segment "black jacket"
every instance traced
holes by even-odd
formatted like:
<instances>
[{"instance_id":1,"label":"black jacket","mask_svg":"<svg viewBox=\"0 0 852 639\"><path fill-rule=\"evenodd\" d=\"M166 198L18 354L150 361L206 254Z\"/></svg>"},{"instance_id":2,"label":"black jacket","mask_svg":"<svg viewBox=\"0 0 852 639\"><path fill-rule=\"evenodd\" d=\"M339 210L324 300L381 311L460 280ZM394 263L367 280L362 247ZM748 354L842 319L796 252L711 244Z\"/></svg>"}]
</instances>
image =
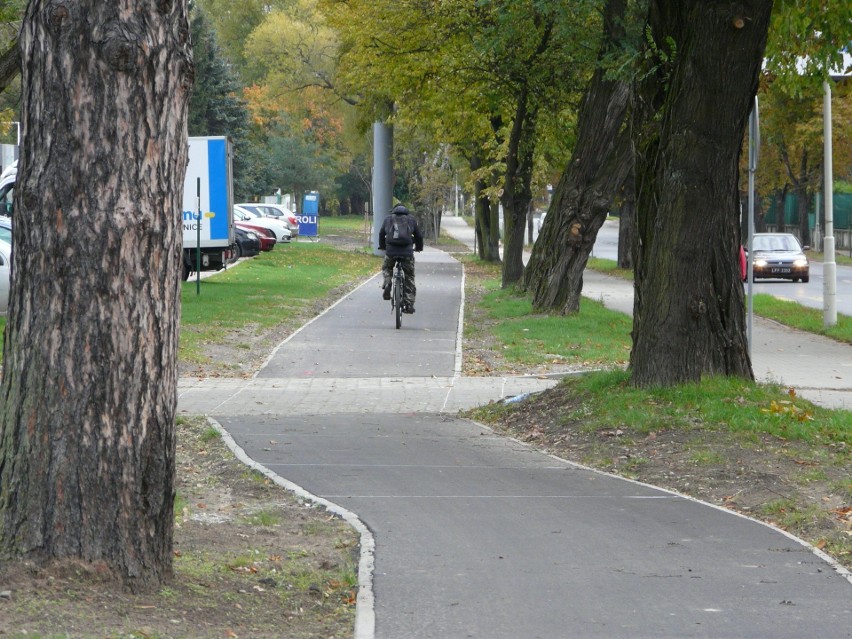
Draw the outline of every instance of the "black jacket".
<instances>
[{"instance_id":1,"label":"black jacket","mask_svg":"<svg viewBox=\"0 0 852 639\"><path fill-rule=\"evenodd\" d=\"M379 250L385 250L387 256L394 257L412 257L415 250L419 252L423 250L423 238L420 232L415 218L405 213L397 213L386 216L379 234ZM394 221L401 223L408 223L411 230L411 234L413 242L405 246L391 245L386 243L386 239L387 235L391 230Z\"/></svg>"}]
</instances>

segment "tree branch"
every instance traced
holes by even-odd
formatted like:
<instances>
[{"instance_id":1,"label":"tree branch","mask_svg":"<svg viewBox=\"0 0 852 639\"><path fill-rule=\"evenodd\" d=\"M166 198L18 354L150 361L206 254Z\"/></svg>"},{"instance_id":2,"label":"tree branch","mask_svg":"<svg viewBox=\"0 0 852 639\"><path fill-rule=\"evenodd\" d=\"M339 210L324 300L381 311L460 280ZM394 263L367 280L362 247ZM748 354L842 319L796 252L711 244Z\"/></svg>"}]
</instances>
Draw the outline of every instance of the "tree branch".
<instances>
[{"instance_id":1,"label":"tree branch","mask_svg":"<svg viewBox=\"0 0 852 639\"><path fill-rule=\"evenodd\" d=\"M21 64L20 49L16 38L11 44L7 50L0 55L0 92L6 89L12 81L21 71Z\"/></svg>"}]
</instances>

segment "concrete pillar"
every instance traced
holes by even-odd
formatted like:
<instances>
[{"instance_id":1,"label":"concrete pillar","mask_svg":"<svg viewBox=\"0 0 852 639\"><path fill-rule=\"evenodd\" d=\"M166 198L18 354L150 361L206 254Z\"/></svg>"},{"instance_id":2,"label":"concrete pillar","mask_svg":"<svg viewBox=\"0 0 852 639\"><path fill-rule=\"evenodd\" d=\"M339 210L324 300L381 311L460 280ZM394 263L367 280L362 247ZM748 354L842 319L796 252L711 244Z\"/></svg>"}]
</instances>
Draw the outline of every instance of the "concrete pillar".
<instances>
[{"instance_id":1,"label":"concrete pillar","mask_svg":"<svg viewBox=\"0 0 852 639\"><path fill-rule=\"evenodd\" d=\"M372 187L372 206L374 215L372 233L372 244L375 254L380 256L383 252L377 250L380 229L392 206L393 178L393 165L392 161L393 147L393 127L383 122L375 122L373 126L373 164Z\"/></svg>"}]
</instances>

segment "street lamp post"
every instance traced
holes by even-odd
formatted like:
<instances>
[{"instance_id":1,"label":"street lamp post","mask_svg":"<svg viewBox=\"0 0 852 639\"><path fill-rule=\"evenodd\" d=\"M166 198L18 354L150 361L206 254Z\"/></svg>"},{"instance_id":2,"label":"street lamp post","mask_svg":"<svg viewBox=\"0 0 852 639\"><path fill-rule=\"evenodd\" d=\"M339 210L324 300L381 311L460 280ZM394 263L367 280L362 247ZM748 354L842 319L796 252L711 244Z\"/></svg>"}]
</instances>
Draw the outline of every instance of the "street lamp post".
<instances>
[{"instance_id":1,"label":"street lamp post","mask_svg":"<svg viewBox=\"0 0 852 639\"><path fill-rule=\"evenodd\" d=\"M824 327L831 327L837 325L836 292L836 265L833 217L833 169L831 90L829 82L825 81L823 85L824 90L823 103L824 131L824 199L825 214L823 248L823 273Z\"/></svg>"}]
</instances>

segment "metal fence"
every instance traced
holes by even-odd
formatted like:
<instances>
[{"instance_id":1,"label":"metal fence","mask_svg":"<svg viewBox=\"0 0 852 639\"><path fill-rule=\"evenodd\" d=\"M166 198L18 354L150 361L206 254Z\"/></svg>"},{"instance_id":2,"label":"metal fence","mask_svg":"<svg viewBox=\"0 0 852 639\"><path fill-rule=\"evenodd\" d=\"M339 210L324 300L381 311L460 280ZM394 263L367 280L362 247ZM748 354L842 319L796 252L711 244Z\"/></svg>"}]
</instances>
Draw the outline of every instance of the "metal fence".
<instances>
[{"instance_id":1,"label":"metal fence","mask_svg":"<svg viewBox=\"0 0 852 639\"><path fill-rule=\"evenodd\" d=\"M852 194L842 193L835 193L833 197L833 213L835 244L837 249L852 250ZM764 220L768 231L781 230L792 233L798 236L799 223L798 218L798 199L796 195L788 194L784 204L782 215L779 215L778 206L776 201L767 202L766 214ZM817 196L808 204L808 224L812 232L818 219L820 231L825 232L823 202L821 197Z\"/></svg>"}]
</instances>

